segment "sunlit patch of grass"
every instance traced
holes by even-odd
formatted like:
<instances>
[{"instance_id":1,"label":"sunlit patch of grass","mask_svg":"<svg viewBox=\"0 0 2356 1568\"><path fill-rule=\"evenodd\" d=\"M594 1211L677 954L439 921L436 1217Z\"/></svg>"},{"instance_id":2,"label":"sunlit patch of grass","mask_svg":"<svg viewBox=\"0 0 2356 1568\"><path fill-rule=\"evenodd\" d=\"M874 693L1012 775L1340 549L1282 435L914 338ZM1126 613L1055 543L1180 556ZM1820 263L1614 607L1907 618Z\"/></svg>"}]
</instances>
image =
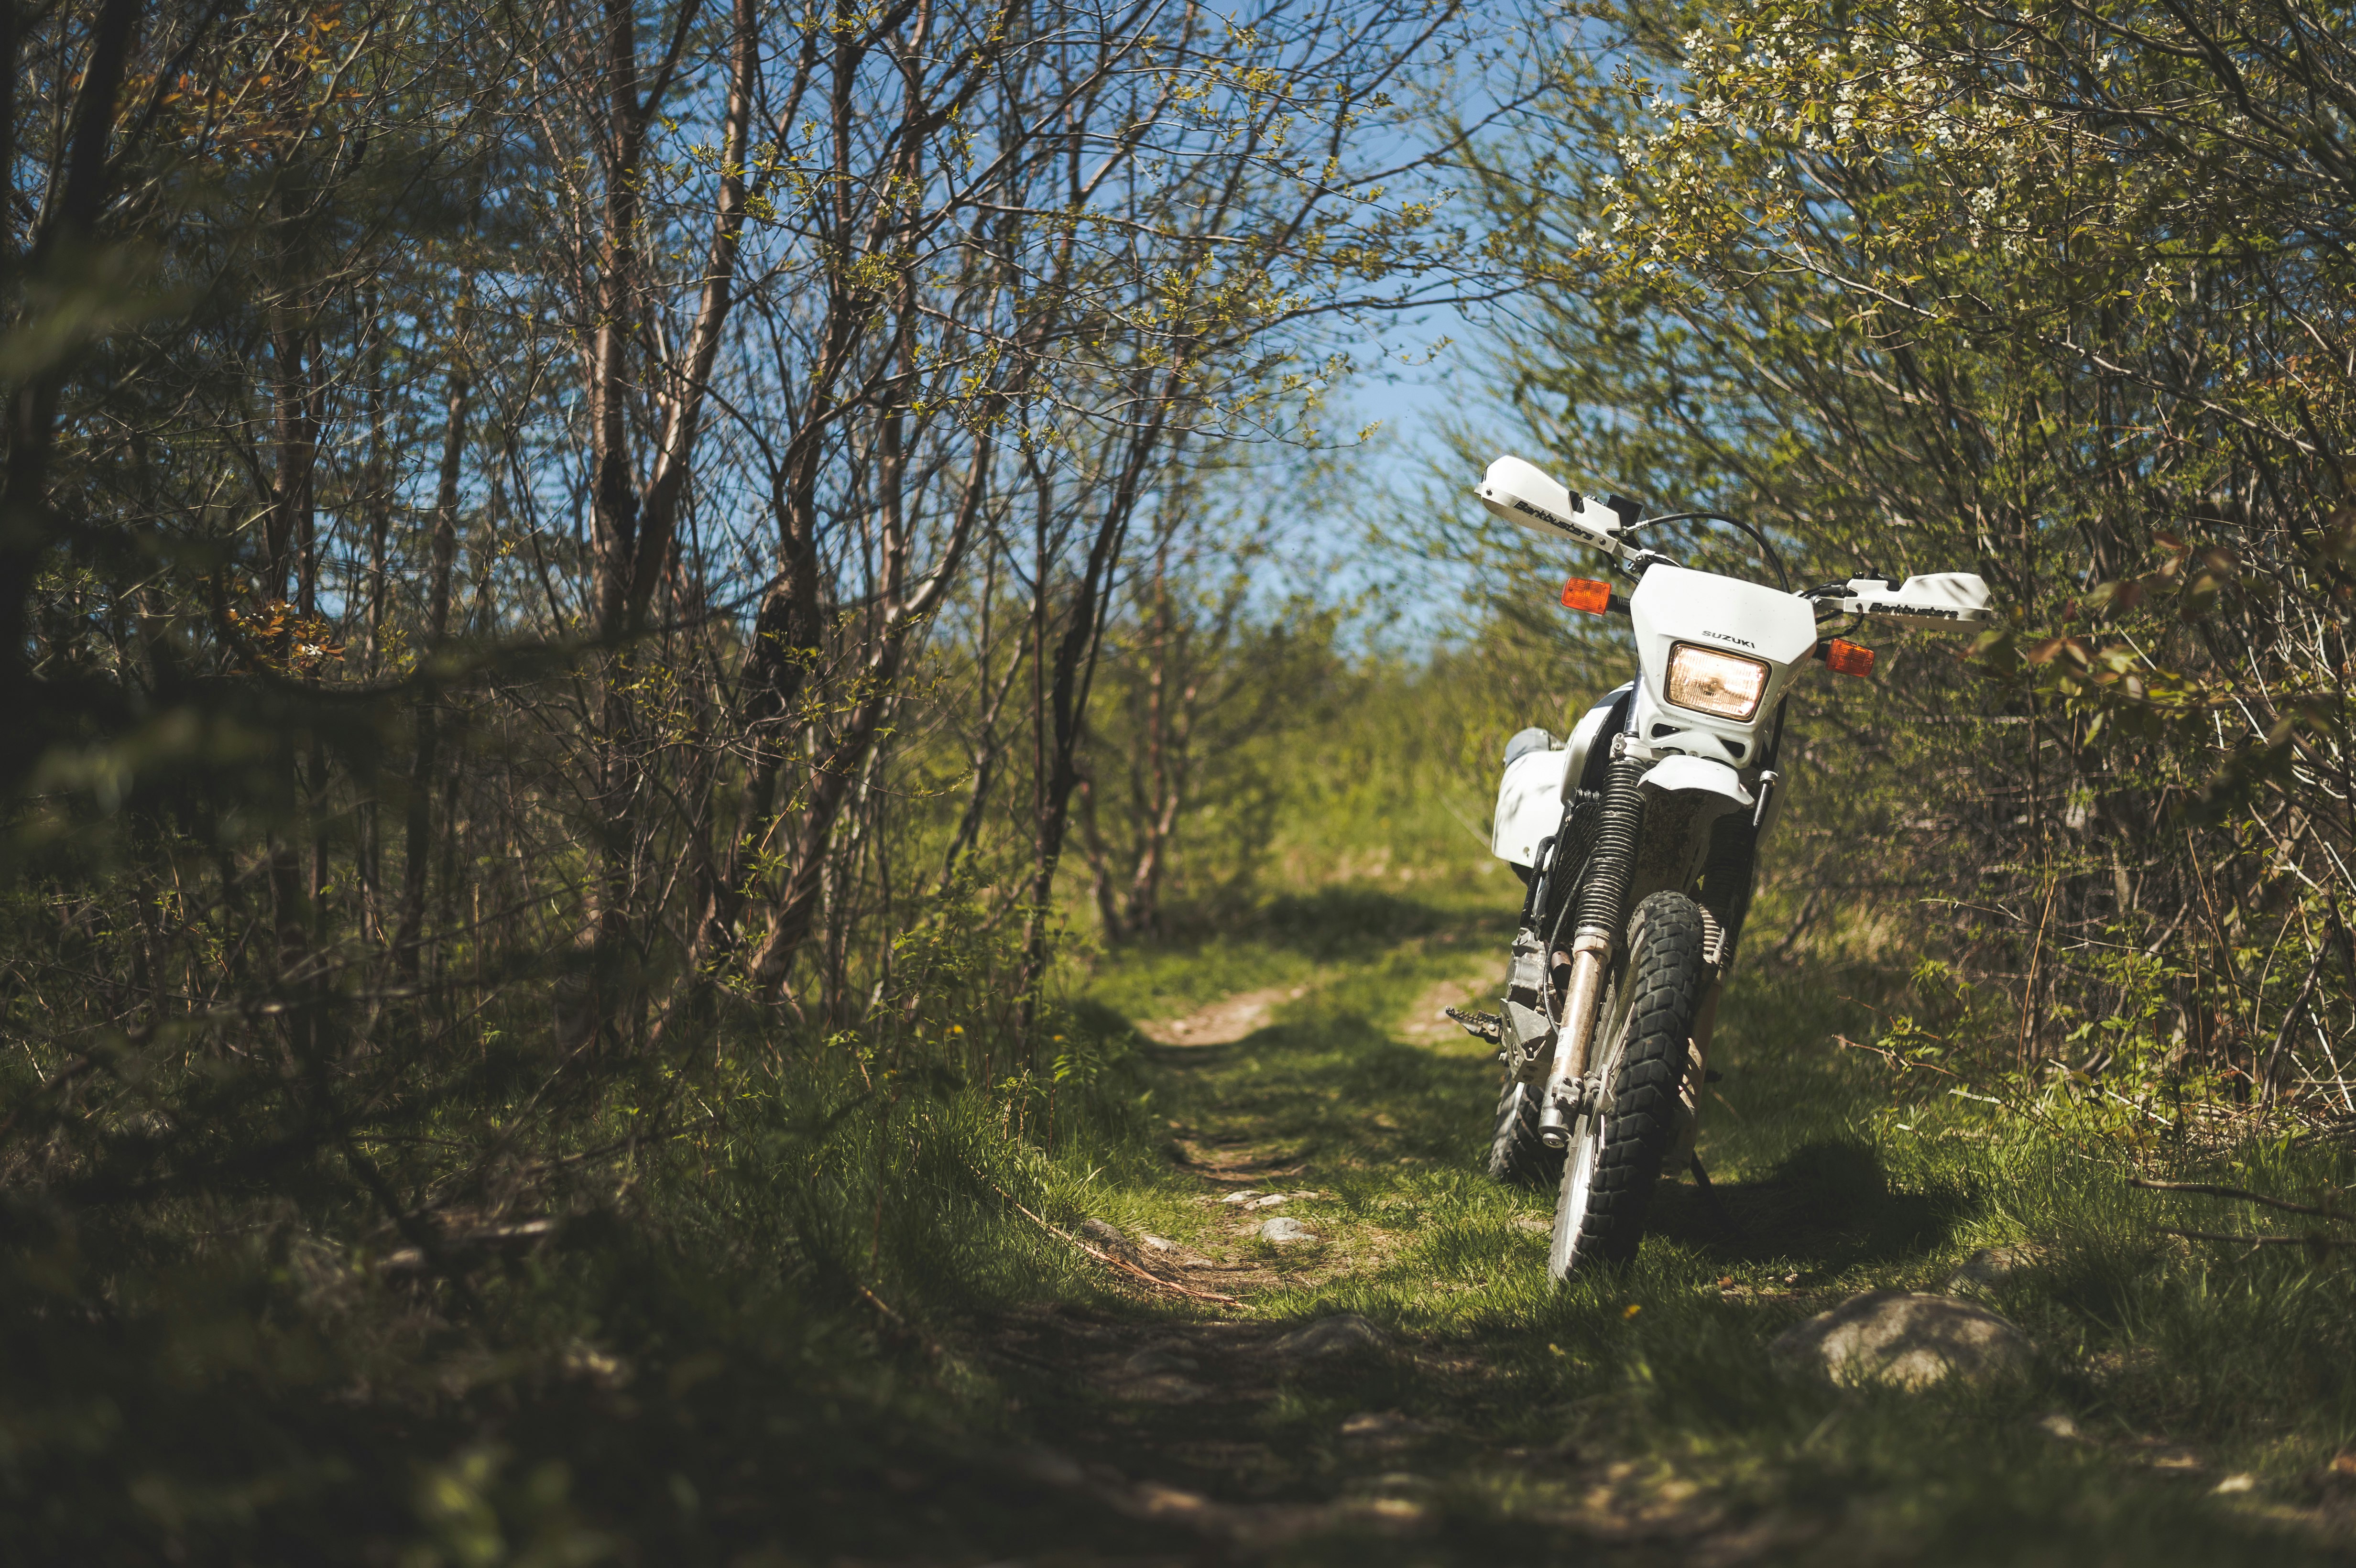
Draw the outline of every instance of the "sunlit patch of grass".
<instances>
[{"instance_id":1,"label":"sunlit patch of grass","mask_svg":"<svg viewBox=\"0 0 2356 1568\"><path fill-rule=\"evenodd\" d=\"M1903 1083L1833 1037L1869 1035L1871 1015L1818 976L1745 974L1727 1002L1701 1145L1732 1228L1687 1180L1664 1185L1655 1236L1633 1264L1552 1285L1543 1268L1552 1195L1497 1188L1480 1172L1494 1068L1476 1051L1406 1044L1388 1024L1511 920L1475 901L1411 912L1387 895L1297 901L1277 921L1187 953L1137 956L1162 992L1210 997L1233 976L1282 975L1311 988L1237 1047L1160 1057L1150 1073L1159 1107L1189 1126L1298 1155L1321 1199L1285 1209L1329 1236L1324 1269L1295 1266L1311 1254L1265 1249L1280 1277L1253 1299L1256 1316L1295 1321L1354 1311L1402 1337L1399 1352L1291 1374L1258 1418L1266 1431L1318 1453L1350 1410L1396 1408L1461 1435L1446 1495L1468 1530L1503 1528L1521 1509L1563 1509L1580 1488L1495 1463L1494 1454L1572 1454L1638 1464L1628 1487L1671 1475L1730 1517L1783 1520L1802 1561L2148 1563L2300 1561L2308 1541L2207 1492L2220 1476L2246 1468L2260 1476L2258 1498L2298 1499L2301 1476L2356 1439L2356 1306L2344 1261L2277 1248L2252 1259L2156 1235L2157 1223L2192 1224L2184 1203L2130 1189L2119 1159L2011 1113ZM1985 1389L1840 1391L1777 1368L1766 1347L1783 1328L1860 1289L1938 1289L1975 1248L2008 1245L2034 1260L1982 1295L2029 1331L2043 1355L2031 1378ZM2349 1179L2342 1156L2262 1152L2246 1165L2284 1190ZM2197 1483L2162 1478L2128 1462L2134 1440L2163 1436L2201 1445L2210 1466ZM2039 1422L2067 1412L2096 1443L2061 1443ZM1117 955L1100 995L1137 985ZM1353 1248L1354 1230L1390 1244Z\"/></svg>"}]
</instances>

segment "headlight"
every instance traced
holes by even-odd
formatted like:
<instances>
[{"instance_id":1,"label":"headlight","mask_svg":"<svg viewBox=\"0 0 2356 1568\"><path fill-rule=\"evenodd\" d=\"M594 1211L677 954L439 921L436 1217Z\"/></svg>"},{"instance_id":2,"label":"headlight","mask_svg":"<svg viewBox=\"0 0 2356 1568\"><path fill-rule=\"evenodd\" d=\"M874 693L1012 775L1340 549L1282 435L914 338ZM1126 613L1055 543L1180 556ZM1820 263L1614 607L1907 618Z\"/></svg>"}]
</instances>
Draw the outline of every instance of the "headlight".
<instances>
[{"instance_id":1,"label":"headlight","mask_svg":"<svg viewBox=\"0 0 2356 1568\"><path fill-rule=\"evenodd\" d=\"M1674 645L1667 668L1666 699L1676 706L1737 720L1748 720L1757 712L1768 679L1770 667L1765 662L1681 642Z\"/></svg>"}]
</instances>

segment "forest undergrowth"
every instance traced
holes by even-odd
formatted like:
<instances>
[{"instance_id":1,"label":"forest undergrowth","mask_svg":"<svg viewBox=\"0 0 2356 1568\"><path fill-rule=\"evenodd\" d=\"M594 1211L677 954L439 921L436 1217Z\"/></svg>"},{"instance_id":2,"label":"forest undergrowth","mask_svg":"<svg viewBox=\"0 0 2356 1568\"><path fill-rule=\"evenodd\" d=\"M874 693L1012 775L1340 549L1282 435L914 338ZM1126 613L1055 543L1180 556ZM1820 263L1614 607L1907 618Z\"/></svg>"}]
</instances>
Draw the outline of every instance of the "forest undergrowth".
<instances>
[{"instance_id":1,"label":"forest undergrowth","mask_svg":"<svg viewBox=\"0 0 2356 1568\"><path fill-rule=\"evenodd\" d=\"M2169 1563L2332 1561L2350 1548L2356 1397L2348 1255L2328 1232L2297 1247L2195 1239L2306 1226L2251 1202L2134 1185L2201 1179L2302 1202L2356 1178L2344 1148L2233 1139L2194 1115L2156 1136L2054 1076L1955 1081L1895 1012L1920 1000L1926 977L1826 933L1779 955L1774 932L1797 901L1779 883L1726 1013L1701 1149L1717 1193L1671 1184L1638 1264L1552 1288L1543 1271L1549 1197L1494 1186L1480 1171L1494 1066L1437 1009L1485 993L1511 922L1511 882L1461 838L1386 875L1264 897L1246 912L1076 961L1052 1025L1058 1070L1018 1095L937 1055L746 1050L693 1089L707 1113L618 1168L622 1191L584 1183L552 1226L478 1243L455 1304L414 1254L341 1251L252 1205L152 1218L149 1232L82 1224L11 1253L5 1458L12 1538L30 1560L434 1563L1494 1560ZM2028 1381L1977 1392L1836 1391L1776 1371L1766 1346L1780 1329L1858 1291L1894 1286L1974 1294L2022 1324L2041 1354ZM1301 1351L1285 1337L1346 1313L1372 1331ZM1998 1278L1952 1283L1981 1248L2006 1249ZM1258 1238L1271 1213L1298 1221L1315 1239L1279 1245Z\"/></svg>"}]
</instances>

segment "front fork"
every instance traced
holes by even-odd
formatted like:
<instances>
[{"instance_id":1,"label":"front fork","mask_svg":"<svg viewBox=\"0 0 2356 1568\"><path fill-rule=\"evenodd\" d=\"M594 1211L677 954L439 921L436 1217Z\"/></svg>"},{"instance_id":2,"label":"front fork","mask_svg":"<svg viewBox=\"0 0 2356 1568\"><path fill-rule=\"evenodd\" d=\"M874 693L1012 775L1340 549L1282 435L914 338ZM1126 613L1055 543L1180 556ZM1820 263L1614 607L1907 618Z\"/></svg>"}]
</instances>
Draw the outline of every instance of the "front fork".
<instances>
[{"instance_id":1,"label":"front fork","mask_svg":"<svg viewBox=\"0 0 2356 1568\"><path fill-rule=\"evenodd\" d=\"M1554 1052L1547 1073L1538 1125L1539 1138L1549 1147L1563 1148L1569 1143L1570 1084L1584 1083L1601 993L1612 953L1612 942L1598 933L1582 930L1575 938L1566 999Z\"/></svg>"},{"instance_id":2,"label":"front fork","mask_svg":"<svg viewBox=\"0 0 2356 1568\"><path fill-rule=\"evenodd\" d=\"M1585 1108L1594 1031L1608 973L1626 922L1628 897L1643 822L1643 804L1639 784L1647 764L1625 754L1625 736L1617 740L1603 794L1595 840L1577 891L1576 924L1569 952L1570 968L1562 1011L1555 1021L1553 1053L1545 1076L1538 1122L1539 1138L1551 1148L1568 1146L1571 1118Z\"/></svg>"}]
</instances>

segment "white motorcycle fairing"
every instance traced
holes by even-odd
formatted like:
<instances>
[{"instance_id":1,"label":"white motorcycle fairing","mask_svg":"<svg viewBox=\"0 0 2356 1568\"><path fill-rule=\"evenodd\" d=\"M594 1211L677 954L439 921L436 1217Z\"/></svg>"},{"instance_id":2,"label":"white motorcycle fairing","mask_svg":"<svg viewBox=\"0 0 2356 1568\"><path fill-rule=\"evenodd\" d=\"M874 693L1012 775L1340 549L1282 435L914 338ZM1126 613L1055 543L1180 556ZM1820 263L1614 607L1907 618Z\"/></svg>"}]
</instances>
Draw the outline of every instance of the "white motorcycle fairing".
<instances>
[{"instance_id":1,"label":"white motorcycle fairing","mask_svg":"<svg viewBox=\"0 0 2356 1568\"><path fill-rule=\"evenodd\" d=\"M1536 869L1537 846L1556 830L1561 819L1569 752L1565 748L1532 751L1515 759L1505 771L1494 818L1492 853L1512 864Z\"/></svg>"},{"instance_id":2,"label":"white motorcycle fairing","mask_svg":"<svg viewBox=\"0 0 2356 1568\"><path fill-rule=\"evenodd\" d=\"M1629 602L1642 673L1633 698L1633 737L1659 758L1641 781L1648 790L1664 795L1697 795L1686 818L1698 829L1732 810L1759 810L1760 727L1775 710L1818 639L1814 615L1807 603L1785 592L1658 562L1646 569ZM1617 708L1605 702L1590 710L1567 748L1525 753L1504 771L1493 823L1492 853L1514 865L1535 869L1539 845L1559 827L1563 805L1578 784L1569 765L1607 741L1601 727ZM1739 720L1673 705L1665 700L1669 659L1678 643L1721 649L1766 663L1769 676L1751 719ZM1764 827L1774 815L1772 805L1761 813Z\"/></svg>"},{"instance_id":3,"label":"white motorcycle fairing","mask_svg":"<svg viewBox=\"0 0 2356 1568\"><path fill-rule=\"evenodd\" d=\"M1813 612L1804 601L1787 593L1724 577L1659 563L1646 571L1629 601L1643 677L1637 696L1634 733L1655 750L1687 752L1749 772L1759 763L1759 727L1780 705L1796 675L1796 667L1814 653L1818 635ZM1759 659L1770 667L1765 688L1750 719L1736 720L1671 705L1665 700L1670 656L1681 642Z\"/></svg>"}]
</instances>

